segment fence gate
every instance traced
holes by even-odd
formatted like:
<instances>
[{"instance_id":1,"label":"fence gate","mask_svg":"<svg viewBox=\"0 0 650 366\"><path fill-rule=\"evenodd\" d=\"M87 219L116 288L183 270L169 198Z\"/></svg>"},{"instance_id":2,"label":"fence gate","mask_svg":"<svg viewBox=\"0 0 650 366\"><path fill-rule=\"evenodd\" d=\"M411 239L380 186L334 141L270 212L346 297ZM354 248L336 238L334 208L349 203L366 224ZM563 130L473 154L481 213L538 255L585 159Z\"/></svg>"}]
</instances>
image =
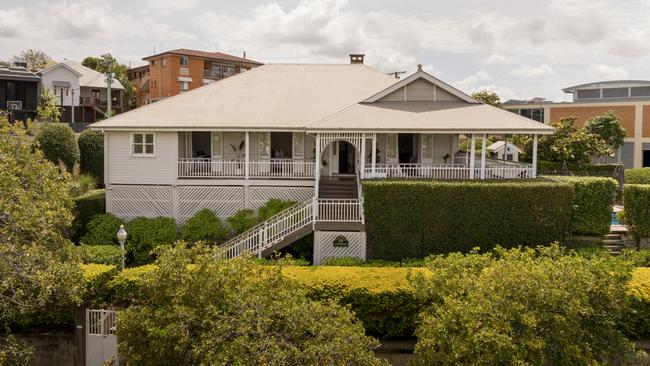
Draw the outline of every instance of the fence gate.
<instances>
[{"instance_id":1,"label":"fence gate","mask_svg":"<svg viewBox=\"0 0 650 366\"><path fill-rule=\"evenodd\" d=\"M86 309L86 366L99 366L103 365L105 361L113 359L117 360L116 316L116 312L111 310L96 310Z\"/></svg>"}]
</instances>

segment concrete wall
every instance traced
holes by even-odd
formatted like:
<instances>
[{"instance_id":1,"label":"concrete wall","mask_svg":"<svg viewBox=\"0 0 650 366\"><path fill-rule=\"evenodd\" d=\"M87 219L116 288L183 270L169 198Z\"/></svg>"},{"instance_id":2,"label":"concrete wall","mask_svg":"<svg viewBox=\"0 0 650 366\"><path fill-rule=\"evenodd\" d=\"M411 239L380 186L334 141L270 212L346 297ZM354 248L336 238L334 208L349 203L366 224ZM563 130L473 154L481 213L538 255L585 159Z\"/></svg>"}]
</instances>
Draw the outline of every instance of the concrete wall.
<instances>
[{"instance_id":1,"label":"concrete wall","mask_svg":"<svg viewBox=\"0 0 650 366\"><path fill-rule=\"evenodd\" d=\"M34 359L32 365L37 366L68 365L75 365L75 353L76 349L74 333L71 329L70 331L61 331L41 333L33 333L15 334L16 338L27 343L29 345L34 348Z\"/></svg>"}]
</instances>

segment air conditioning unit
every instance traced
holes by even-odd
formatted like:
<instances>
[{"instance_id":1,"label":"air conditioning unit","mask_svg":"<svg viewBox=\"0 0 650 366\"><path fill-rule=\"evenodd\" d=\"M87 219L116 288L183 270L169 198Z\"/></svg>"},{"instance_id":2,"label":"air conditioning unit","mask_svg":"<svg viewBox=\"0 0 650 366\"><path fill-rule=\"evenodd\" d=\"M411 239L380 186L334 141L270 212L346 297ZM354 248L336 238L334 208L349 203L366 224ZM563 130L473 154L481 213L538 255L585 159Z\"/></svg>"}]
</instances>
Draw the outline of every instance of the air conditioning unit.
<instances>
[{"instance_id":1,"label":"air conditioning unit","mask_svg":"<svg viewBox=\"0 0 650 366\"><path fill-rule=\"evenodd\" d=\"M7 101L7 109L10 110L17 110L22 109L22 101Z\"/></svg>"}]
</instances>

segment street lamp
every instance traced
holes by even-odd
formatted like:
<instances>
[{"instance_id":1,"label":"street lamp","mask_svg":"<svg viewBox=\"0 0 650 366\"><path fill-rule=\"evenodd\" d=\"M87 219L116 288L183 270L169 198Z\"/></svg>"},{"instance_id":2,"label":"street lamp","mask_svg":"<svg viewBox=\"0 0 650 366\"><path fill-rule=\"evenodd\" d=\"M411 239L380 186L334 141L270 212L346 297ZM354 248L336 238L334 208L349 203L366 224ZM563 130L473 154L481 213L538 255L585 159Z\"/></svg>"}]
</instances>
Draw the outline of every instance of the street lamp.
<instances>
[{"instance_id":1,"label":"street lamp","mask_svg":"<svg viewBox=\"0 0 650 366\"><path fill-rule=\"evenodd\" d=\"M122 271L124 270L125 266L125 250L124 245L128 235L127 231L125 230L123 225L120 225L120 229L117 233L117 238L120 244L120 247L122 255L122 260L121 267Z\"/></svg>"}]
</instances>

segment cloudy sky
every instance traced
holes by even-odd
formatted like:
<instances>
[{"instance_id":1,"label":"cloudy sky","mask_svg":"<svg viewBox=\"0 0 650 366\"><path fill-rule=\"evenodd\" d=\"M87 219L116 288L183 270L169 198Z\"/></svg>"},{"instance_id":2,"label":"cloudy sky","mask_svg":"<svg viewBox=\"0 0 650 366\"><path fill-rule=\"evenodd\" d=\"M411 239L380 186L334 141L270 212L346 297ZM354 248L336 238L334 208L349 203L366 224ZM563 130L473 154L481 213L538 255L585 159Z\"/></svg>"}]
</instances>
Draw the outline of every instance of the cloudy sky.
<instances>
[{"instance_id":1,"label":"cloudy sky","mask_svg":"<svg viewBox=\"0 0 650 366\"><path fill-rule=\"evenodd\" d=\"M25 48L40 48L58 61L66 58L79 61L86 56L110 52L125 64L142 65L142 58L157 51L183 47L204 50L216 50L239 55L245 50L249 58L270 63L302 62L311 63L347 62L348 53L366 53L366 63L385 71L414 71L418 62L434 75L468 92L480 89L494 90L504 99L540 96L555 100L567 100L560 88L591 81L614 79L650 79L650 0L458 0L452 1L386 0L278 0L272 1L235 0L227 1L188 0L97 0L64 1L0 0L0 59L7 60Z\"/></svg>"}]
</instances>

